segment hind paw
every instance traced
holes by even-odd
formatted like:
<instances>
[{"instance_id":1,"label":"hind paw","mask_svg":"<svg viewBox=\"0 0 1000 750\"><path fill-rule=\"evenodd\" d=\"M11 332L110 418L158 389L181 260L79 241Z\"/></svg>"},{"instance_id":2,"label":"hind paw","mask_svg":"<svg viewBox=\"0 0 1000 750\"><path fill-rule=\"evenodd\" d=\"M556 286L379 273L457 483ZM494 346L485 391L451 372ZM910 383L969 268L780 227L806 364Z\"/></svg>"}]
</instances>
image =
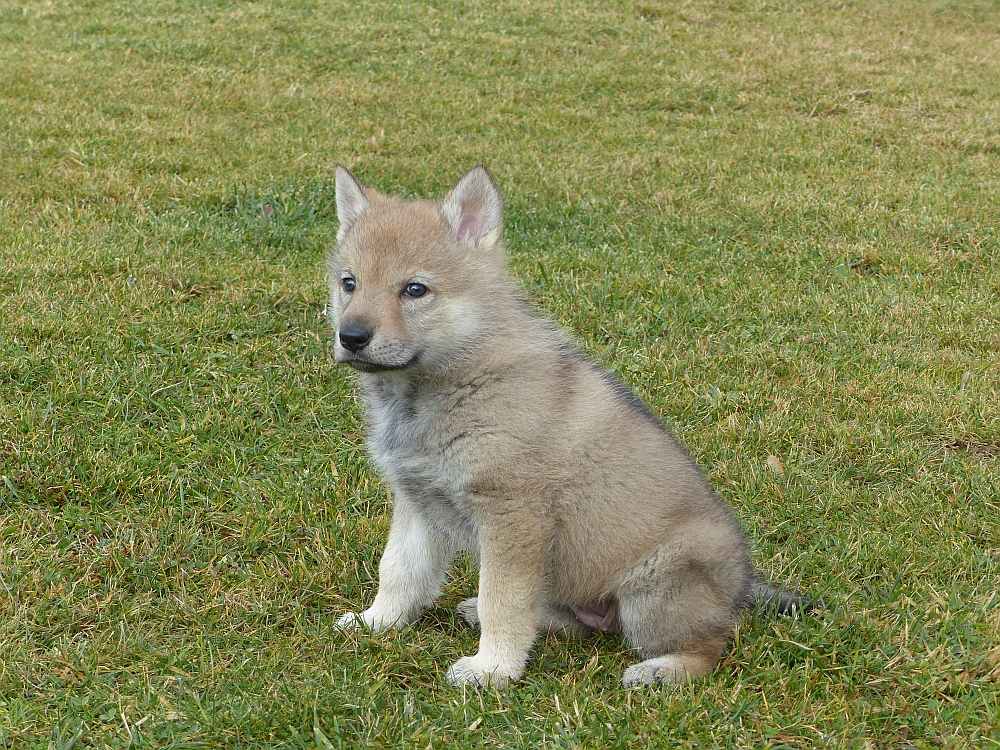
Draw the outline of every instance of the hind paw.
<instances>
[{"instance_id":1,"label":"hind paw","mask_svg":"<svg viewBox=\"0 0 1000 750\"><path fill-rule=\"evenodd\" d=\"M648 660L632 665L625 670L622 682L624 687L633 687L642 685L649 686L657 684L670 684L683 685L706 674L709 670L702 669L700 665L691 664L683 655L676 655L672 654Z\"/></svg>"},{"instance_id":2,"label":"hind paw","mask_svg":"<svg viewBox=\"0 0 1000 750\"><path fill-rule=\"evenodd\" d=\"M470 627L477 629L481 626L478 611L478 598L471 598L461 602L457 606L457 612L464 622Z\"/></svg>"}]
</instances>

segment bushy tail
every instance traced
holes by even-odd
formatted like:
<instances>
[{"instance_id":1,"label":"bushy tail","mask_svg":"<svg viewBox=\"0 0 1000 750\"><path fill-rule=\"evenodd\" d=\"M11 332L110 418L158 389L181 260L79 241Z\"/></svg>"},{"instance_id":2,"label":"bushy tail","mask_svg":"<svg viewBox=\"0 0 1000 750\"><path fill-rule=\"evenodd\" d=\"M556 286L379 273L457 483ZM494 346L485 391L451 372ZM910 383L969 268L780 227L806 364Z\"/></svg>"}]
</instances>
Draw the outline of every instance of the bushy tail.
<instances>
[{"instance_id":1,"label":"bushy tail","mask_svg":"<svg viewBox=\"0 0 1000 750\"><path fill-rule=\"evenodd\" d=\"M753 578L745 602L746 606L750 608L759 608L761 611L784 615L791 615L795 613L805 614L815 608L822 608L823 604L821 600L812 600L793 591L783 590L770 585L759 578Z\"/></svg>"}]
</instances>

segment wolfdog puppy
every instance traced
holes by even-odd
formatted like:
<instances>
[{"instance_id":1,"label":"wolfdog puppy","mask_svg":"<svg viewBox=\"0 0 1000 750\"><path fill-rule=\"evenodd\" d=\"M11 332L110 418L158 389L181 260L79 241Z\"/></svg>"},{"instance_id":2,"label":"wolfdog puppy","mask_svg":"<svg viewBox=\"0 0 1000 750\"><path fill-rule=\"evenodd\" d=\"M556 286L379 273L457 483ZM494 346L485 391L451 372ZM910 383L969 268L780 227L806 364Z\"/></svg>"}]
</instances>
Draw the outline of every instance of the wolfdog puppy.
<instances>
[{"instance_id":1,"label":"wolfdog puppy","mask_svg":"<svg viewBox=\"0 0 1000 750\"><path fill-rule=\"evenodd\" d=\"M344 167L336 168L336 202L340 226L330 272L336 360L357 369L368 416L370 452L394 491L392 523L379 570L379 589L369 609L340 617L338 627L378 630L410 624L435 600L455 552L464 549L479 558L479 597L460 604L461 617L482 630L478 653L459 659L446 674L452 685L501 685L520 677L539 628L562 633L621 632L643 660L624 671L623 684L682 683L707 675L720 661L742 606L764 600L781 610L805 604L796 595L771 588L754 579L743 532L731 513L712 492L696 465L660 422L629 390L574 349L560 332L528 311L507 273L502 242L502 202L496 186L484 167L471 169L440 203L396 200L364 186Z\"/></svg>"}]
</instances>

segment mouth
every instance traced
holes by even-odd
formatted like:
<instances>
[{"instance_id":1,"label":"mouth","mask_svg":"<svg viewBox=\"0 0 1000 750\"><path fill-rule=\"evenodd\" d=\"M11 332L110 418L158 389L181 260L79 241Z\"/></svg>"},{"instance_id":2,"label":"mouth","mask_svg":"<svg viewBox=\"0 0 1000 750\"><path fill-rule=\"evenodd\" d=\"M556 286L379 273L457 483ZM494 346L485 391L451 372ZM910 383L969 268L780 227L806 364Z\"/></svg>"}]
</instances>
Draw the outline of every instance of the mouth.
<instances>
[{"instance_id":1,"label":"mouth","mask_svg":"<svg viewBox=\"0 0 1000 750\"><path fill-rule=\"evenodd\" d=\"M343 362L360 372L369 373L395 372L404 370L415 364L419 359L419 352L405 362L397 363L378 363L360 359L351 359Z\"/></svg>"}]
</instances>

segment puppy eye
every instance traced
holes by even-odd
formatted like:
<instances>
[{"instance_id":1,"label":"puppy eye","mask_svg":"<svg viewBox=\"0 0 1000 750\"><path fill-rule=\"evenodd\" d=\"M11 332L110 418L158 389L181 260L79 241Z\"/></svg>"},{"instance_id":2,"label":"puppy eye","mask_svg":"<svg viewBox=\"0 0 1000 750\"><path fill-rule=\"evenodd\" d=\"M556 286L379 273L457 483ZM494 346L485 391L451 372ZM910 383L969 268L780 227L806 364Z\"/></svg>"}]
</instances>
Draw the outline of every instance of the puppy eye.
<instances>
[{"instance_id":1,"label":"puppy eye","mask_svg":"<svg viewBox=\"0 0 1000 750\"><path fill-rule=\"evenodd\" d=\"M348 293L355 291L356 287L356 280L350 277L344 277L341 282L343 290Z\"/></svg>"},{"instance_id":2,"label":"puppy eye","mask_svg":"<svg viewBox=\"0 0 1000 750\"><path fill-rule=\"evenodd\" d=\"M405 291L406 296L413 298L418 298L424 296L428 290L426 286L419 283L414 282L407 285Z\"/></svg>"}]
</instances>

